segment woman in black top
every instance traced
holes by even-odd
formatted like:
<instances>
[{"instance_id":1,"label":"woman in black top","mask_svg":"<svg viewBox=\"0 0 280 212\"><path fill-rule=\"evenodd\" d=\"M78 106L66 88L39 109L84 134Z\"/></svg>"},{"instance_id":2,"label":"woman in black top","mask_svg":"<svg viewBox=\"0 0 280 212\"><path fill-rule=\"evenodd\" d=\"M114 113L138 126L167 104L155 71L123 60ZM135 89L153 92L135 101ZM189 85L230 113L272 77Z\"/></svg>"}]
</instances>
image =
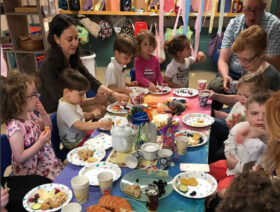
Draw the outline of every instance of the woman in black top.
<instances>
[{"instance_id":1,"label":"woman in black top","mask_svg":"<svg viewBox=\"0 0 280 212\"><path fill-rule=\"evenodd\" d=\"M41 88L41 94L40 99L46 110L49 113L55 112L57 110L58 102L59 98L61 98L63 94L62 90L59 85L58 81L62 72L66 68L70 67L73 69L77 70L85 76L89 81L92 89L98 94L91 102L93 105L96 101L99 104L104 105L108 95L120 101L128 101L128 96L114 92L102 84L90 74L86 68L82 63L80 59L78 45L78 33L75 25L75 21L69 16L64 14L57 14L52 20L49 27L48 41L50 45L50 48L40 70Z\"/></svg>"}]
</instances>

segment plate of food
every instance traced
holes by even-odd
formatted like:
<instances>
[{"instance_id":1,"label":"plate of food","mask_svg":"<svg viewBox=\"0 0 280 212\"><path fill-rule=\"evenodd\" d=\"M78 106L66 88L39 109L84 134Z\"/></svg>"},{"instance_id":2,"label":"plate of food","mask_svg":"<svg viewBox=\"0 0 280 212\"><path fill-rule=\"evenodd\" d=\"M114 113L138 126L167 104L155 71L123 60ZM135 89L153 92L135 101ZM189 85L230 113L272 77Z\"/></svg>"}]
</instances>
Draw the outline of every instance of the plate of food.
<instances>
[{"instance_id":1,"label":"plate of food","mask_svg":"<svg viewBox=\"0 0 280 212\"><path fill-rule=\"evenodd\" d=\"M211 126L214 122L215 121L214 118L206 114L200 113L190 113L186 115L182 118L182 121L187 125L193 127L204 127Z\"/></svg>"},{"instance_id":2,"label":"plate of food","mask_svg":"<svg viewBox=\"0 0 280 212\"><path fill-rule=\"evenodd\" d=\"M188 137L188 147L195 147L203 145L206 143L207 143L207 139L206 135L200 132L191 130L182 130L175 133L175 137L183 135Z\"/></svg>"},{"instance_id":3,"label":"plate of food","mask_svg":"<svg viewBox=\"0 0 280 212\"><path fill-rule=\"evenodd\" d=\"M67 160L74 165L83 166L89 165L95 162L100 161L105 157L106 153L104 149L99 149L95 148L92 146L81 146L83 147L79 147L72 150L67 154Z\"/></svg>"},{"instance_id":4,"label":"plate of food","mask_svg":"<svg viewBox=\"0 0 280 212\"><path fill-rule=\"evenodd\" d=\"M143 90L145 93L145 95L149 93L149 92L148 88L138 87L129 87L129 89L130 89L134 92L138 92L139 93Z\"/></svg>"},{"instance_id":5,"label":"plate of food","mask_svg":"<svg viewBox=\"0 0 280 212\"><path fill-rule=\"evenodd\" d=\"M84 144L84 146L93 146L95 148L100 149L104 149L106 150L112 147L112 140L111 135L109 135L105 133L101 132L103 133L101 133L94 137L87 140Z\"/></svg>"},{"instance_id":6,"label":"plate of food","mask_svg":"<svg viewBox=\"0 0 280 212\"><path fill-rule=\"evenodd\" d=\"M120 183L120 185L121 191L129 197L139 201L147 201L146 195L145 194L145 190L147 185L152 183L157 184L157 185L159 189L159 199L161 199L167 197L173 190L172 186L172 182L173 178L168 175L168 171L160 170L148 170L138 169L140 170L135 170L128 173L124 176L123 177Z\"/></svg>"},{"instance_id":7,"label":"plate of food","mask_svg":"<svg viewBox=\"0 0 280 212\"><path fill-rule=\"evenodd\" d=\"M94 205L91 206L86 209L87 212L106 211L108 211L108 209L111 211L131 211L144 212L148 212L147 208L144 205L137 201L131 199L118 197L119 196L104 195L99 199L98 204Z\"/></svg>"},{"instance_id":8,"label":"plate of food","mask_svg":"<svg viewBox=\"0 0 280 212\"><path fill-rule=\"evenodd\" d=\"M175 100L179 101L184 104L188 101L185 100L187 99L183 97L170 97L169 96L168 101L172 101Z\"/></svg>"},{"instance_id":9,"label":"plate of food","mask_svg":"<svg viewBox=\"0 0 280 212\"><path fill-rule=\"evenodd\" d=\"M96 162L88 166L84 166L79 172L79 175L83 175L89 178L89 184L94 186L98 186L99 184L97 177L98 174L105 171L107 172L111 172L113 175L113 181L115 181L119 179L121 175L121 171L120 167L116 164L108 162Z\"/></svg>"},{"instance_id":10,"label":"plate of food","mask_svg":"<svg viewBox=\"0 0 280 212\"><path fill-rule=\"evenodd\" d=\"M197 89L189 88L177 88L179 89L175 89L173 92L173 94L174 94L181 97L193 97L198 95L199 93Z\"/></svg>"},{"instance_id":11,"label":"plate of food","mask_svg":"<svg viewBox=\"0 0 280 212\"><path fill-rule=\"evenodd\" d=\"M171 90L171 88L166 86L156 86L156 88L154 92L149 90L149 92L156 95L160 95L169 93Z\"/></svg>"},{"instance_id":12,"label":"plate of food","mask_svg":"<svg viewBox=\"0 0 280 212\"><path fill-rule=\"evenodd\" d=\"M117 114L125 114L129 112L131 110L132 106L129 102L127 105L125 105L121 104L117 102L116 102L112 104L107 106L107 108L106 108L108 112L114 113Z\"/></svg>"},{"instance_id":13,"label":"plate of food","mask_svg":"<svg viewBox=\"0 0 280 212\"><path fill-rule=\"evenodd\" d=\"M215 192L217 188L217 182L215 178L209 174L202 172L184 172L177 175L176 175L173 181L173 186L174 190L183 196L194 199L207 198L205 197L209 196Z\"/></svg>"},{"instance_id":14,"label":"plate of food","mask_svg":"<svg viewBox=\"0 0 280 212\"><path fill-rule=\"evenodd\" d=\"M51 183L49 184L44 184L36 187L31 190L24 196L23 201L23 206L25 210L30 211L35 211L42 212L40 211L49 212L58 211L71 201L73 195L71 189L70 189L66 186L61 184Z\"/></svg>"},{"instance_id":15,"label":"plate of food","mask_svg":"<svg viewBox=\"0 0 280 212\"><path fill-rule=\"evenodd\" d=\"M128 123L128 122L127 118L119 116L106 116L102 118L99 120L99 121L111 119L114 123L114 126L117 126L121 124L122 125L127 125ZM100 128L101 130L105 130L106 129Z\"/></svg>"}]
</instances>

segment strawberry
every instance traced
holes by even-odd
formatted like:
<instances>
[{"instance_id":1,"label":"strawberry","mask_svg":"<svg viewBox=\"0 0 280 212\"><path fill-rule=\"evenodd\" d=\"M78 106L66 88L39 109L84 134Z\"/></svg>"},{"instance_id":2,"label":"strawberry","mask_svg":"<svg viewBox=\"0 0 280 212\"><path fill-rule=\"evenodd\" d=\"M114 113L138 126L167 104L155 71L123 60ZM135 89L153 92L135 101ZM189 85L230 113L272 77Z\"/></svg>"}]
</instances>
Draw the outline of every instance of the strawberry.
<instances>
[{"instance_id":1,"label":"strawberry","mask_svg":"<svg viewBox=\"0 0 280 212\"><path fill-rule=\"evenodd\" d=\"M34 198L29 198L28 201L32 203L33 201L34 203Z\"/></svg>"},{"instance_id":2,"label":"strawberry","mask_svg":"<svg viewBox=\"0 0 280 212\"><path fill-rule=\"evenodd\" d=\"M37 192L34 196L34 198L39 199L40 197L40 196Z\"/></svg>"},{"instance_id":3,"label":"strawberry","mask_svg":"<svg viewBox=\"0 0 280 212\"><path fill-rule=\"evenodd\" d=\"M55 189L55 194L59 193L60 191L60 189L56 188Z\"/></svg>"}]
</instances>

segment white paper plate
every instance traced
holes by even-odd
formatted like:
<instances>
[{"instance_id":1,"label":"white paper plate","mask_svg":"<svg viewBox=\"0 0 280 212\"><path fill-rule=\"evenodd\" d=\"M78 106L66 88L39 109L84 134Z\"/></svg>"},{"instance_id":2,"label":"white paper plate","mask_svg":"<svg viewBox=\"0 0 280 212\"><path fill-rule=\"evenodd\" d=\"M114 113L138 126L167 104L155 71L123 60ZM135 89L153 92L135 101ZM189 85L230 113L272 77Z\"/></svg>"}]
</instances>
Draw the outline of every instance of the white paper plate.
<instances>
[{"instance_id":1,"label":"white paper plate","mask_svg":"<svg viewBox=\"0 0 280 212\"><path fill-rule=\"evenodd\" d=\"M178 95L176 96L187 97L192 97L197 96L199 92L198 91L197 89L189 88L180 88L173 90L173 94Z\"/></svg>"},{"instance_id":2,"label":"white paper plate","mask_svg":"<svg viewBox=\"0 0 280 212\"><path fill-rule=\"evenodd\" d=\"M206 114L200 113L190 113L186 115L182 118L182 121L187 125L193 127L204 127L212 125L214 122L214 118ZM203 120L203 122L201 123L198 122L198 120Z\"/></svg>"},{"instance_id":3,"label":"white paper plate","mask_svg":"<svg viewBox=\"0 0 280 212\"><path fill-rule=\"evenodd\" d=\"M161 92L153 92L149 90L149 92L156 95L160 95L169 93L171 90L171 88L166 86L162 87L164 86L158 86L156 87L160 89L161 90L165 90Z\"/></svg>"},{"instance_id":4,"label":"white paper plate","mask_svg":"<svg viewBox=\"0 0 280 212\"><path fill-rule=\"evenodd\" d=\"M139 89L144 89L145 91L145 95L149 93L149 92L148 88L138 87L127 87L130 89L134 92L138 92Z\"/></svg>"},{"instance_id":5,"label":"white paper plate","mask_svg":"<svg viewBox=\"0 0 280 212\"><path fill-rule=\"evenodd\" d=\"M89 149L93 151L93 157L97 158L98 160L99 161L100 161L105 157L106 153L104 149L99 149L95 148L92 146L82 146L84 147L79 147L72 150L67 154L67 160L71 163L75 165L82 166L93 164L86 161L81 160L79 156L78 155L78 151L82 149Z\"/></svg>"},{"instance_id":6,"label":"white paper plate","mask_svg":"<svg viewBox=\"0 0 280 212\"><path fill-rule=\"evenodd\" d=\"M34 203L29 202L29 198L33 198L40 188L42 188L46 191L50 191L54 189L59 189L64 192L66 193L67 199L60 207L55 208L47 210L37 210L36 211L37 212L51 212L60 210L62 208L71 201L73 195L71 189L70 189L66 186L61 184L51 183L49 184L44 184L36 187L31 190L24 196L23 201L23 207L28 211L35 211L35 210L34 210L31 208Z\"/></svg>"},{"instance_id":7,"label":"white paper plate","mask_svg":"<svg viewBox=\"0 0 280 212\"><path fill-rule=\"evenodd\" d=\"M114 103L112 104L107 106L107 108L106 108L108 112L109 112L117 114L127 114L127 112L129 112L128 110L124 109L122 109L118 111L112 109L112 108L115 104L119 104L118 103ZM132 108L132 104L128 103L126 106L128 109L129 107L129 110ZM123 107L122 105L121 107Z\"/></svg>"},{"instance_id":8,"label":"white paper plate","mask_svg":"<svg viewBox=\"0 0 280 212\"><path fill-rule=\"evenodd\" d=\"M206 198L205 197L209 196L215 192L217 188L217 182L214 177L206 173L200 172L184 172L177 175L176 175L173 181L173 186L174 190L183 196L194 199ZM198 181L198 185L194 187L192 186L188 186L188 190L187 192L183 192L178 189L178 185L180 184L180 179L183 178L188 178L190 177L194 177ZM196 195L189 195L193 192L196 192Z\"/></svg>"},{"instance_id":9,"label":"white paper plate","mask_svg":"<svg viewBox=\"0 0 280 212\"><path fill-rule=\"evenodd\" d=\"M83 175L89 178L89 181L90 185L97 186L99 185L97 177L98 174L105 171L107 172L111 172L113 175L113 181L115 181L119 179L121 175L121 170L119 166L113 163L107 162L97 162L87 166L83 167L79 172L79 175Z\"/></svg>"},{"instance_id":10,"label":"white paper plate","mask_svg":"<svg viewBox=\"0 0 280 212\"><path fill-rule=\"evenodd\" d=\"M102 118L99 120L99 121L111 119L114 123L114 126L117 126L118 124L127 125L128 123L128 122L127 118L119 116L106 116ZM100 128L101 130L105 130L106 129Z\"/></svg>"},{"instance_id":11,"label":"white paper plate","mask_svg":"<svg viewBox=\"0 0 280 212\"><path fill-rule=\"evenodd\" d=\"M112 147L112 140L111 136L107 134L102 132L102 133L99 134L93 138L87 140L84 144L84 146L93 146L95 148L100 149L104 149L106 150Z\"/></svg>"},{"instance_id":12,"label":"white paper plate","mask_svg":"<svg viewBox=\"0 0 280 212\"><path fill-rule=\"evenodd\" d=\"M178 134L182 133L186 136L188 137L192 137L192 134L195 132L200 134L201 136L201 142L199 142L199 143L195 145L190 145L189 143L188 147L197 147L205 144L206 142L207 144L207 139L206 135L200 132L191 130L180 130L182 131L177 131L179 132L175 133L175 138Z\"/></svg>"}]
</instances>

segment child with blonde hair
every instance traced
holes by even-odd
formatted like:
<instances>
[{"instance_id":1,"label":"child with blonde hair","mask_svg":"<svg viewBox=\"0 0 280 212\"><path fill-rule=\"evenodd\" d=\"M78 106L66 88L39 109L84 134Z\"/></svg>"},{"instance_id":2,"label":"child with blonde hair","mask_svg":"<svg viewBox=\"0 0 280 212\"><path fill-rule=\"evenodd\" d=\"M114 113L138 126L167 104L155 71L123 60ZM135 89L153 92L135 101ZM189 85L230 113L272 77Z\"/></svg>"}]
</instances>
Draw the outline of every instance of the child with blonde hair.
<instances>
[{"instance_id":1,"label":"child with blonde hair","mask_svg":"<svg viewBox=\"0 0 280 212\"><path fill-rule=\"evenodd\" d=\"M164 77L164 82L165 82L170 86L168 87L176 88L189 87L189 79L190 65L195 64L193 63L203 62L207 59L204 53L200 51L198 54L196 59L192 56L191 55L191 47L190 42L186 36L184 35L178 35L172 39L165 42L165 48L167 49L168 53L172 55L173 57L172 61L168 64Z\"/></svg>"},{"instance_id":2,"label":"child with blonde hair","mask_svg":"<svg viewBox=\"0 0 280 212\"><path fill-rule=\"evenodd\" d=\"M1 78L1 109L2 123L6 123L6 130L12 151L12 170L14 175L30 175L34 174L43 176L53 180L58 176L64 167L63 163L58 159L57 159L53 150L49 143L51 136L51 131L52 125L49 117L43 106L39 100L33 79L28 75L20 73L12 73L6 78ZM38 117L32 112L36 109L39 113L40 117Z\"/></svg>"},{"instance_id":3,"label":"child with blonde hair","mask_svg":"<svg viewBox=\"0 0 280 212\"><path fill-rule=\"evenodd\" d=\"M218 182L218 190L222 197L227 187L229 186L232 179L243 171L244 164L250 162L256 162L258 165L261 161L261 156L267 146L259 138L247 139L243 144L237 145L235 142L235 135L238 130L244 127L249 126L255 127L265 131L265 102L270 98L270 93L267 89L267 91L261 91L257 92L250 96L246 104L246 115L247 121L236 124L231 130L227 140L225 142L225 150L226 160L220 160L216 162L210 164L210 174L215 177Z\"/></svg>"},{"instance_id":4,"label":"child with blonde hair","mask_svg":"<svg viewBox=\"0 0 280 212\"><path fill-rule=\"evenodd\" d=\"M141 30L143 31L139 32L136 38L137 51L138 55L135 59L134 62L136 78L140 86L147 87L152 91L155 92L157 84L164 85L161 73L159 61L157 57L151 54L156 50L157 45L155 37L152 32L151 32L147 30Z\"/></svg>"}]
</instances>

